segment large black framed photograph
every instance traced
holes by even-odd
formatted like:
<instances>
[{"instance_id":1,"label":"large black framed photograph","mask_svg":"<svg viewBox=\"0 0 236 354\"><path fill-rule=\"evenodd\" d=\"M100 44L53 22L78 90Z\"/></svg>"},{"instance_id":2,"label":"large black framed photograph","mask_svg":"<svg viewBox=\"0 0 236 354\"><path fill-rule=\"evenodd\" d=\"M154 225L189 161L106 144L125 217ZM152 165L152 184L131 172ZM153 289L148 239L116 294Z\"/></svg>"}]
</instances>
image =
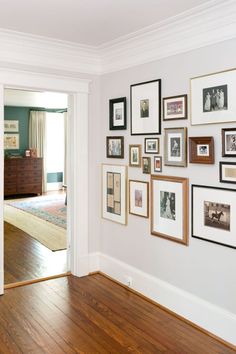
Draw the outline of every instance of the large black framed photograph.
<instances>
[{"instance_id":1,"label":"large black framed photograph","mask_svg":"<svg viewBox=\"0 0 236 354\"><path fill-rule=\"evenodd\" d=\"M109 136L107 137L106 138L106 144L107 158L124 158L124 137L122 136Z\"/></svg>"},{"instance_id":2,"label":"large black framed photograph","mask_svg":"<svg viewBox=\"0 0 236 354\"><path fill-rule=\"evenodd\" d=\"M131 135L144 135L161 134L161 79L159 79L150 81L131 85L130 89L131 105Z\"/></svg>"},{"instance_id":3,"label":"large black framed photograph","mask_svg":"<svg viewBox=\"0 0 236 354\"><path fill-rule=\"evenodd\" d=\"M192 237L200 239L221 245L233 248L236 248L236 224L234 220L236 213L236 190L234 189L221 188L217 187L200 185L192 185Z\"/></svg>"},{"instance_id":4,"label":"large black framed photograph","mask_svg":"<svg viewBox=\"0 0 236 354\"><path fill-rule=\"evenodd\" d=\"M110 99L109 102L109 118L110 116L109 125L109 129L112 130L124 130L127 128L126 117L127 113L126 108L126 97L120 97L122 98Z\"/></svg>"},{"instance_id":5,"label":"large black framed photograph","mask_svg":"<svg viewBox=\"0 0 236 354\"><path fill-rule=\"evenodd\" d=\"M236 157L236 128L226 128L222 129L222 156L225 157Z\"/></svg>"}]
</instances>

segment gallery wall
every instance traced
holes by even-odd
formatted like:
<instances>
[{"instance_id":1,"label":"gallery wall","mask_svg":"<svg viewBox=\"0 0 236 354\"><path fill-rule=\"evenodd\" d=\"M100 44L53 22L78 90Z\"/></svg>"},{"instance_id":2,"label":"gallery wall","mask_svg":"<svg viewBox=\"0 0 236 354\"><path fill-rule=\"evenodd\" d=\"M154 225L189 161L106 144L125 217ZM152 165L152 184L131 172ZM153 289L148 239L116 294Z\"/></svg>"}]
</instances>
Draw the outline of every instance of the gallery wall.
<instances>
[{"instance_id":1,"label":"gallery wall","mask_svg":"<svg viewBox=\"0 0 236 354\"><path fill-rule=\"evenodd\" d=\"M166 282L200 298L236 314L236 283L235 279L236 261L236 254L234 249L197 239L192 238L189 226L189 246L185 246L150 234L150 220L128 214L128 222L127 227L102 218L100 222L101 241L100 248L101 253L129 265L158 279ZM129 144L142 144L142 153L144 157L144 136L130 136L130 85L156 79L162 79L162 97L188 94L188 105L190 113L190 78L228 69L235 67L236 39L218 44L142 65L125 70L104 75L101 78L101 121L94 120L93 130L101 134L101 150L97 152L97 156L102 156L100 163L129 165ZM191 126L189 113L189 120L162 122L162 133L164 128L181 127L188 127L188 136L213 136L215 143L215 165L190 164L186 167L168 167L163 165L162 175L189 177L189 186L196 184L229 188L235 189L235 185L222 183L219 182L219 161L236 161L235 158L221 158L221 128L236 127L236 123L218 124ZM127 96L127 103L128 117L127 130L119 131L109 131L109 99ZM125 155L123 159L116 159L106 158L106 136L120 136L124 136ZM143 174L141 168L128 167L128 179L135 179L145 181L150 181L150 175ZM160 137L161 142L160 155L163 156L163 133ZM101 187L101 180L95 180L96 187L99 191ZM191 197L190 192L189 203L189 222L191 215L190 205ZM152 174L153 172L153 156L152 158ZM102 211L98 210L99 216Z\"/></svg>"}]
</instances>

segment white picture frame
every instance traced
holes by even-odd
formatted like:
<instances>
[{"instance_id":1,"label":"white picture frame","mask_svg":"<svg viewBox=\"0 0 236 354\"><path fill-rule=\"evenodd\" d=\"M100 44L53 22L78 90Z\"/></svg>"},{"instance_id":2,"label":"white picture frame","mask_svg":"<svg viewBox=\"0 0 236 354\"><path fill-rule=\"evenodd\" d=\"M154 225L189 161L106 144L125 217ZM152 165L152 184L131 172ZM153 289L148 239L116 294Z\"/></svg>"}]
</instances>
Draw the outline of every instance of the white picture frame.
<instances>
[{"instance_id":1,"label":"white picture frame","mask_svg":"<svg viewBox=\"0 0 236 354\"><path fill-rule=\"evenodd\" d=\"M19 132L19 121L17 120L4 120L4 132L16 133Z\"/></svg>"},{"instance_id":2,"label":"white picture frame","mask_svg":"<svg viewBox=\"0 0 236 354\"><path fill-rule=\"evenodd\" d=\"M7 150L15 150L19 149L19 134L12 134L6 133L8 134L4 134L4 149Z\"/></svg>"}]
</instances>

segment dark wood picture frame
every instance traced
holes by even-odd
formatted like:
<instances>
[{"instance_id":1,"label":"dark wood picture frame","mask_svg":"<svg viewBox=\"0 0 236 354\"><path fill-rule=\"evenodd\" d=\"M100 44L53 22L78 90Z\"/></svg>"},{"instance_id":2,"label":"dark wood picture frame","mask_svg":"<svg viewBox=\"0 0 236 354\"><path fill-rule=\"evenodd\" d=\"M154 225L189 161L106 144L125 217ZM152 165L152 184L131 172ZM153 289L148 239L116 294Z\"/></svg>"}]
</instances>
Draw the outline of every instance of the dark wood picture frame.
<instances>
[{"instance_id":1,"label":"dark wood picture frame","mask_svg":"<svg viewBox=\"0 0 236 354\"><path fill-rule=\"evenodd\" d=\"M126 97L119 97L121 98L110 99L109 102L109 130L126 130L127 128L127 102ZM114 125L114 105L119 103L123 104L123 118L124 124L122 125Z\"/></svg>"},{"instance_id":2,"label":"dark wood picture frame","mask_svg":"<svg viewBox=\"0 0 236 354\"><path fill-rule=\"evenodd\" d=\"M222 128L221 132L222 138L222 157L236 157L236 132L236 128ZM231 150L235 153L230 154L232 153L228 153L224 152L226 151L226 136L227 132L235 132L235 143L234 141L235 146L235 150Z\"/></svg>"},{"instance_id":3,"label":"dark wood picture frame","mask_svg":"<svg viewBox=\"0 0 236 354\"><path fill-rule=\"evenodd\" d=\"M137 180L129 180L129 214L135 215L138 216L145 218L149 218L149 182ZM137 213L131 212L131 196L130 194L131 190L130 186L132 182L136 183L140 183L146 185L147 191L147 199L146 204L147 202L146 207L147 211L146 215L142 215Z\"/></svg>"},{"instance_id":4,"label":"dark wood picture frame","mask_svg":"<svg viewBox=\"0 0 236 354\"><path fill-rule=\"evenodd\" d=\"M130 144L129 147L129 166L132 167L141 167L141 159L142 149L142 145L140 144ZM139 157L138 155L138 162L137 164L133 164L132 162L131 149L133 148L137 148L139 152L138 153Z\"/></svg>"},{"instance_id":5,"label":"dark wood picture frame","mask_svg":"<svg viewBox=\"0 0 236 354\"><path fill-rule=\"evenodd\" d=\"M163 121L167 121L184 119L188 119L188 109L187 94L182 94L184 95L180 95L168 97L163 98ZM171 118L169 118L167 117L166 106L167 101L171 101L174 99L181 99L182 97L183 103L183 112L182 116L178 116L178 113L175 114L173 113Z\"/></svg>"},{"instance_id":6,"label":"dark wood picture frame","mask_svg":"<svg viewBox=\"0 0 236 354\"><path fill-rule=\"evenodd\" d=\"M235 173L236 171L236 162L232 162L220 161L219 164L219 171L220 181L221 183L225 183L236 184L236 178L235 176L235 181L226 179L228 180L223 179L223 174L222 170L224 165L233 166L235 166Z\"/></svg>"},{"instance_id":7,"label":"dark wood picture frame","mask_svg":"<svg viewBox=\"0 0 236 354\"><path fill-rule=\"evenodd\" d=\"M147 157L145 156L143 157L142 158L142 172L145 174L151 174L151 157ZM147 168L145 171L144 164L144 160L147 160L148 162Z\"/></svg>"},{"instance_id":8,"label":"dark wood picture frame","mask_svg":"<svg viewBox=\"0 0 236 354\"><path fill-rule=\"evenodd\" d=\"M124 158L124 137L122 136L107 136L106 139L106 157L109 158L120 158L120 159ZM111 139L116 140L120 140L121 148L121 150L120 154L110 154L109 147L109 143Z\"/></svg>"},{"instance_id":9,"label":"dark wood picture frame","mask_svg":"<svg viewBox=\"0 0 236 354\"><path fill-rule=\"evenodd\" d=\"M210 136L206 136L202 137L189 137L189 162L191 163L206 164L214 164L214 138ZM198 150L202 149L206 149L204 148L208 145L208 151L207 149L205 153L204 150L203 151L201 156Z\"/></svg>"},{"instance_id":10,"label":"dark wood picture frame","mask_svg":"<svg viewBox=\"0 0 236 354\"><path fill-rule=\"evenodd\" d=\"M160 140L159 138L151 137L153 138L149 137L151 138L145 138L144 141L144 153L147 154L159 154L160 148ZM154 151L148 151L147 146L148 139L149 140L155 140L156 142L156 150Z\"/></svg>"}]
</instances>

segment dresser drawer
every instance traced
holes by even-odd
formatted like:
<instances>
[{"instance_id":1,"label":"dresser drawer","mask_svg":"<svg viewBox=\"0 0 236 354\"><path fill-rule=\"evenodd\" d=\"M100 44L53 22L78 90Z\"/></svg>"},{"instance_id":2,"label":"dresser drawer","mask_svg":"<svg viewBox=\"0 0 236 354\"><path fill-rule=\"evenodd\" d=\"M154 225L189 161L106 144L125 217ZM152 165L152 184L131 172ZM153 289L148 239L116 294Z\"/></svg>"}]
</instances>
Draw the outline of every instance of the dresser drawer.
<instances>
[{"instance_id":1,"label":"dresser drawer","mask_svg":"<svg viewBox=\"0 0 236 354\"><path fill-rule=\"evenodd\" d=\"M35 170L33 171L29 170L25 171L26 170L18 172L18 178L26 178L30 177L31 178L38 177L42 179L42 171L40 170Z\"/></svg>"},{"instance_id":2,"label":"dresser drawer","mask_svg":"<svg viewBox=\"0 0 236 354\"><path fill-rule=\"evenodd\" d=\"M21 185L23 186L19 185L17 187L17 193L22 194L26 193L33 194L42 194L42 188L41 184L38 184L34 183L36 184L31 184Z\"/></svg>"},{"instance_id":3,"label":"dresser drawer","mask_svg":"<svg viewBox=\"0 0 236 354\"><path fill-rule=\"evenodd\" d=\"M39 175L39 177L35 176L19 177L18 175L17 182L18 185L29 184L40 184L38 185L42 184L42 179Z\"/></svg>"},{"instance_id":4,"label":"dresser drawer","mask_svg":"<svg viewBox=\"0 0 236 354\"><path fill-rule=\"evenodd\" d=\"M13 172L9 172L5 171L4 174L4 179L7 180L12 179L16 179L16 172L12 171Z\"/></svg>"},{"instance_id":5,"label":"dresser drawer","mask_svg":"<svg viewBox=\"0 0 236 354\"><path fill-rule=\"evenodd\" d=\"M4 185L4 195L13 195L17 193L17 188L16 184L11 184L9 185Z\"/></svg>"},{"instance_id":6,"label":"dresser drawer","mask_svg":"<svg viewBox=\"0 0 236 354\"><path fill-rule=\"evenodd\" d=\"M34 161L32 161L33 159L27 161L27 159L26 159L22 161L21 160L19 164L18 162L17 169L18 171L22 171L29 170L29 171L36 170L41 170L42 168L42 162L41 158L40 160L35 159L36 160Z\"/></svg>"}]
</instances>

